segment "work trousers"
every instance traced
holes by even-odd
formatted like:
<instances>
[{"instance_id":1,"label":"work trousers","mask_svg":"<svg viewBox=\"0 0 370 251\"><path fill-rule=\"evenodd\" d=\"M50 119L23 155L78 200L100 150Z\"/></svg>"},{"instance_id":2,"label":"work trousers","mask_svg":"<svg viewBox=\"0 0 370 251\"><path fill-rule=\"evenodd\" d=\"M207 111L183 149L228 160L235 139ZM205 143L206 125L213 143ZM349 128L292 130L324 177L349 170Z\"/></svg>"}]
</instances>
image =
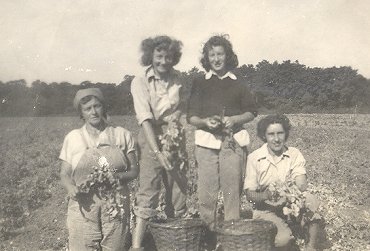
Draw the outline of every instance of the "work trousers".
<instances>
[{"instance_id":1,"label":"work trousers","mask_svg":"<svg viewBox=\"0 0 370 251\"><path fill-rule=\"evenodd\" d=\"M165 189L165 212L168 217L176 217L180 216L186 212L186 189L181 189L173 177L174 172L176 172L177 177L185 177L185 169L181 170L177 167L170 173L162 167L156 157L156 155L150 148L145 139L144 132L141 130L139 134L138 139L140 150L140 164L139 187L138 191L136 194L136 203L134 210L135 215L144 219L148 219L153 217L158 214L157 208L159 203L159 198L161 190L161 182L163 182ZM157 136L161 134L165 129L164 125L160 128L155 128Z\"/></svg>"},{"instance_id":2,"label":"work trousers","mask_svg":"<svg viewBox=\"0 0 370 251\"><path fill-rule=\"evenodd\" d=\"M245 162L246 153L245 149L240 147L236 144L236 146L231 148L224 144L223 144L219 150L196 146L195 153L198 169L198 188L199 208L200 216L208 225L211 231L213 230L216 224L217 215L216 215L218 192L222 190L224 203L224 220L240 219L240 196L242 189L241 184L242 184Z\"/></svg>"},{"instance_id":3,"label":"work trousers","mask_svg":"<svg viewBox=\"0 0 370 251\"><path fill-rule=\"evenodd\" d=\"M69 200L67 221L67 225L69 232L69 251L124 251L128 247L125 247L128 241L130 228L129 225L129 201L125 210L125 218L117 217L113 218L107 214L108 210L108 202L93 195L91 199L87 198L78 202L73 200Z\"/></svg>"}]
</instances>

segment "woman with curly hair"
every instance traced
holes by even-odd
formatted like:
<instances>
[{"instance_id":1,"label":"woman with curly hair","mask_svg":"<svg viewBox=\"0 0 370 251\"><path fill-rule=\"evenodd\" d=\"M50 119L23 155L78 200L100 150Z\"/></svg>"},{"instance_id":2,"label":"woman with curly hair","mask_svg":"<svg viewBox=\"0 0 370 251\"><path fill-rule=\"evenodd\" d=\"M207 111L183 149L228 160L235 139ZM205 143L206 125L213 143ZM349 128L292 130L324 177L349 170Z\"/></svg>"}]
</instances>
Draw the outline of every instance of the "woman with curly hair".
<instances>
[{"instance_id":1,"label":"woman with curly hair","mask_svg":"<svg viewBox=\"0 0 370 251\"><path fill-rule=\"evenodd\" d=\"M139 188L136 197L136 204L134 208L134 212L136 216L136 226L133 232L133 237L132 250L142 250L142 242L148 221L153 218L159 213L155 210L158 206L160 190L162 180L165 185L166 191L166 206L165 210L167 217L179 217L186 212L186 181L184 173L185 170L176 166L167 152L163 150L159 138L166 130L169 122L178 122L181 114L181 107L180 103L183 99L183 84L180 80L180 73L172 68L180 61L182 44L181 42L167 36L159 36L143 40L141 44L142 55L141 62L146 68L143 74L133 79L131 88L137 120L141 128L138 138L139 148L141 153L140 166Z\"/></svg>"},{"instance_id":2,"label":"woman with curly hair","mask_svg":"<svg viewBox=\"0 0 370 251\"><path fill-rule=\"evenodd\" d=\"M225 36L213 36L204 44L201 62L202 66L208 72L202 77L194 80L188 107L187 118L189 123L196 127L195 136L195 155L198 166L198 187L199 209L201 217L208 225L211 231L215 228L217 199L219 190L223 191L224 207L224 220L240 219L239 197L241 192L242 173L246 147L249 143L249 136L243 125L253 120L257 114L257 109L255 101L244 80L231 72L238 66L238 60L230 42Z\"/></svg>"},{"instance_id":3,"label":"woman with curly hair","mask_svg":"<svg viewBox=\"0 0 370 251\"><path fill-rule=\"evenodd\" d=\"M269 115L260 120L257 125L257 135L265 144L253 152L248 156L244 186L245 192L248 199L254 203L253 218L271 221L277 226L277 234L275 238L275 244L276 250L291 250L290 245L293 238L292 232L284 218L283 209L287 201L285 196L280 197L277 201L273 201L273 193L268 188L271 184L288 182L290 179L301 192L304 192L306 206L309 210L311 215L303 221L299 223L307 227L308 242L305 250L316 250L316 246L319 228L319 220L322 218L316 213L319 203L318 199L311 194L307 193L307 181L305 165L306 162L301 152L296 148L285 145L291 128L289 120L285 115L275 115Z\"/></svg>"}]
</instances>

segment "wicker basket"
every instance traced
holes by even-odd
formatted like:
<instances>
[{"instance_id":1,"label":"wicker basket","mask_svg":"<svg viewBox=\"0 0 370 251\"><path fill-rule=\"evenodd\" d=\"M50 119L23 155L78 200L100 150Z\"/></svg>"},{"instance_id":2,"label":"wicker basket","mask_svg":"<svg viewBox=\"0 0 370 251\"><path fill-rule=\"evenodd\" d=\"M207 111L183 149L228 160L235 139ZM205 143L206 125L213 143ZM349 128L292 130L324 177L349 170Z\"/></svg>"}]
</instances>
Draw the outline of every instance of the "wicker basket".
<instances>
[{"instance_id":1,"label":"wicker basket","mask_svg":"<svg viewBox=\"0 0 370 251\"><path fill-rule=\"evenodd\" d=\"M196 251L200 250L200 246L204 235L205 227L204 223L199 219L178 219L176 220L170 220L164 223L159 223L151 222L149 226L151 232L153 236L156 247L158 251Z\"/></svg>"},{"instance_id":2,"label":"wicker basket","mask_svg":"<svg viewBox=\"0 0 370 251\"><path fill-rule=\"evenodd\" d=\"M245 220L228 221L220 223L216 230L218 240L222 246L222 250L226 251L230 250L231 251L266 251L273 250L274 246L274 240L277 232L277 228L272 222L263 220L243 219Z\"/></svg>"}]
</instances>

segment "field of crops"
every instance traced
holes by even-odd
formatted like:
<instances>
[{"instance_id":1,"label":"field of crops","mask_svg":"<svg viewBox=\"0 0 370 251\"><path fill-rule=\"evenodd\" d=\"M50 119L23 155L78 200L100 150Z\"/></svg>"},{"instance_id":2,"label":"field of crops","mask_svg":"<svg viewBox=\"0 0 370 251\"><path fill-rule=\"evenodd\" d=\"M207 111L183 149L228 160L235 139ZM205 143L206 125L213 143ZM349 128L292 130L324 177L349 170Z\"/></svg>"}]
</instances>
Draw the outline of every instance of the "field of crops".
<instances>
[{"instance_id":1,"label":"field of crops","mask_svg":"<svg viewBox=\"0 0 370 251\"><path fill-rule=\"evenodd\" d=\"M36 118L1 118L0 125L0 250L65 250L67 239L65 224L66 205L65 192L59 183L59 164L58 157L64 136L72 129L82 126L82 121L76 118L64 117ZM322 201L320 212L324 216L326 224L320 245L323 250L370 250L370 143L370 115L307 115L289 115L294 126L288 143L300 149L306 158L310 188ZM193 141L192 128L187 125L189 155L191 167L189 171L190 196L188 200L190 207L196 208L197 202L194 194L196 187L196 169L192 152L194 148ZM112 117L114 124L124 126L136 135L139 130L133 117L120 117ZM248 126L252 139L249 150L253 150L260 146L262 142L256 138L256 120Z\"/></svg>"}]
</instances>

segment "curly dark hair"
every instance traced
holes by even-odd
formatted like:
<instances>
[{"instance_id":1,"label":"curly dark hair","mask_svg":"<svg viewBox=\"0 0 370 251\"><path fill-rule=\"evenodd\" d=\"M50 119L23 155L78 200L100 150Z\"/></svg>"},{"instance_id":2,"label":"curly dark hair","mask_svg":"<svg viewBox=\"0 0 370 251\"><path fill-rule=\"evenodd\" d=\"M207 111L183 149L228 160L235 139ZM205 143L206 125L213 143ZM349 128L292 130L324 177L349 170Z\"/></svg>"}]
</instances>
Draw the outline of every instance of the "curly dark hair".
<instances>
[{"instance_id":1,"label":"curly dark hair","mask_svg":"<svg viewBox=\"0 0 370 251\"><path fill-rule=\"evenodd\" d=\"M225 65L227 71L229 71L235 69L238 65L239 64L237 56L234 52L232 46L231 42L228 39L228 35L215 35L217 36L213 36L204 44L202 53L202 57L200 61L201 65L206 71L210 71L211 67L208 56L209 51L215 46L221 46L224 48L226 56L226 60Z\"/></svg>"},{"instance_id":2,"label":"curly dark hair","mask_svg":"<svg viewBox=\"0 0 370 251\"><path fill-rule=\"evenodd\" d=\"M181 41L171 38L168 36L162 35L164 36L157 36L153 38L149 38L145 39L141 42L141 50L143 53L141 60L142 65L147 66L152 65L153 53L155 49L159 51L164 50L165 50L172 54L173 57L172 66L176 65L180 60L182 54L181 50L183 45Z\"/></svg>"},{"instance_id":3,"label":"curly dark hair","mask_svg":"<svg viewBox=\"0 0 370 251\"><path fill-rule=\"evenodd\" d=\"M274 124L281 124L285 132L286 136L285 140L287 140L289 136L290 128L291 130L291 125L289 120L288 117L282 114L276 114L272 115L268 115L260 120L257 125L257 135L262 141L266 142L266 136L265 138L266 131L269 125Z\"/></svg>"}]
</instances>

